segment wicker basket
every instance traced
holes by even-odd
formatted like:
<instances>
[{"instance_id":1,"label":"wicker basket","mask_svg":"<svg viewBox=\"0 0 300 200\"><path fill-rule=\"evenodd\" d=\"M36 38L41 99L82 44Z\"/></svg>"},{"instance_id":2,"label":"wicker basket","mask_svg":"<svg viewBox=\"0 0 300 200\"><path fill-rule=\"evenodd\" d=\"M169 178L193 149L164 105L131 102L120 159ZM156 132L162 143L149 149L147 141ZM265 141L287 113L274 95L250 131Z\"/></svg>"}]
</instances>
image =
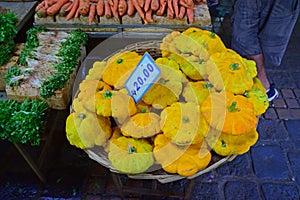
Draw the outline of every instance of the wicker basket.
<instances>
[{"instance_id":1,"label":"wicker basket","mask_svg":"<svg viewBox=\"0 0 300 200\"><path fill-rule=\"evenodd\" d=\"M129 175L127 176L133 179L153 179L158 181L161 183L167 183L187 178L188 179L192 179L197 177L205 173L209 172L223 164L227 162L231 161L236 158L237 155L233 155L225 157L220 156L212 152L212 158L210 164L204 169L199 171L192 176L187 177L181 176L177 174L170 174L166 172L158 165L154 164L147 172L139 174ZM127 51L134 51L141 55L147 52L155 59L161 57L161 53L160 48L161 40L153 40L149 41L145 41L131 44L120 50L110 55L114 55L116 53ZM121 173L115 169L111 164L108 158L108 154L105 151L103 147L96 146L89 149L85 149L85 151L91 159L96 161L103 166L107 168L112 172L117 173ZM73 94L74 98L78 96L79 90L77 89L74 95ZM106 58L103 60L106 61L112 56L110 56ZM73 109L71 105L70 112L73 112Z\"/></svg>"}]
</instances>

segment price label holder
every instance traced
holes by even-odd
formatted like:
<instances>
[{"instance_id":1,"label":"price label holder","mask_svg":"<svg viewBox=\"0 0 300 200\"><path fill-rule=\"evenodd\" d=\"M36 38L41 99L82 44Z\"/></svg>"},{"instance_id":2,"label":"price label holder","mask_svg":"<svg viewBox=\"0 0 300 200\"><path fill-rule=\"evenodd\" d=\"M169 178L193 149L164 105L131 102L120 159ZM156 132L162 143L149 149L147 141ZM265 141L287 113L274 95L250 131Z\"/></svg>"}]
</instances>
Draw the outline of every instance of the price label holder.
<instances>
[{"instance_id":1,"label":"price label holder","mask_svg":"<svg viewBox=\"0 0 300 200\"><path fill-rule=\"evenodd\" d=\"M148 52L146 52L128 79L125 84L126 89L133 98L136 103L140 101L143 96L149 89L158 77L160 75L161 71L159 67L155 64L155 62L151 56Z\"/></svg>"}]
</instances>

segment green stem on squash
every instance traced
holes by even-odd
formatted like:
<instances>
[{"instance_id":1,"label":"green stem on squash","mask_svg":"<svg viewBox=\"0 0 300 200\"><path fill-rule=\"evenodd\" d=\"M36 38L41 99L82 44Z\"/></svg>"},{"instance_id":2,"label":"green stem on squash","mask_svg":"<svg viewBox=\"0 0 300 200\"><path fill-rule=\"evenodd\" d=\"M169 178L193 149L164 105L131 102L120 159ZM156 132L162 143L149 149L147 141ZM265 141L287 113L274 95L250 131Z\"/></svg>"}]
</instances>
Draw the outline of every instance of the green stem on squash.
<instances>
[{"instance_id":1,"label":"green stem on squash","mask_svg":"<svg viewBox=\"0 0 300 200\"><path fill-rule=\"evenodd\" d=\"M133 145L132 147L129 143L128 145L128 154L136 153L137 151L137 150Z\"/></svg>"},{"instance_id":2,"label":"green stem on squash","mask_svg":"<svg viewBox=\"0 0 300 200\"><path fill-rule=\"evenodd\" d=\"M229 112L233 112L237 111L236 104L237 106L237 104L234 100L230 106L228 106L228 108Z\"/></svg>"},{"instance_id":3,"label":"green stem on squash","mask_svg":"<svg viewBox=\"0 0 300 200\"><path fill-rule=\"evenodd\" d=\"M183 116L183 122L189 122L189 118L187 116Z\"/></svg>"},{"instance_id":4,"label":"green stem on squash","mask_svg":"<svg viewBox=\"0 0 300 200\"><path fill-rule=\"evenodd\" d=\"M141 111L141 113L147 113L147 109L145 108L144 107Z\"/></svg>"},{"instance_id":5,"label":"green stem on squash","mask_svg":"<svg viewBox=\"0 0 300 200\"><path fill-rule=\"evenodd\" d=\"M121 58L117 60L117 64L121 64L123 61L123 59Z\"/></svg>"},{"instance_id":6,"label":"green stem on squash","mask_svg":"<svg viewBox=\"0 0 300 200\"><path fill-rule=\"evenodd\" d=\"M202 86L207 89L209 88L212 88L213 86L211 83L207 82Z\"/></svg>"},{"instance_id":7,"label":"green stem on squash","mask_svg":"<svg viewBox=\"0 0 300 200\"><path fill-rule=\"evenodd\" d=\"M222 147L226 147L226 142L223 140L221 141L222 145L221 143Z\"/></svg>"},{"instance_id":8,"label":"green stem on squash","mask_svg":"<svg viewBox=\"0 0 300 200\"><path fill-rule=\"evenodd\" d=\"M215 36L216 38L215 33L210 33L209 36L211 38L215 38Z\"/></svg>"},{"instance_id":9,"label":"green stem on squash","mask_svg":"<svg viewBox=\"0 0 300 200\"><path fill-rule=\"evenodd\" d=\"M111 91L108 90L107 89L103 95L104 98L112 98L113 94Z\"/></svg>"},{"instance_id":10,"label":"green stem on squash","mask_svg":"<svg viewBox=\"0 0 300 200\"><path fill-rule=\"evenodd\" d=\"M231 64L229 68L231 69L229 70L238 70L239 68L239 64L238 63L234 63L232 64Z\"/></svg>"},{"instance_id":11,"label":"green stem on squash","mask_svg":"<svg viewBox=\"0 0 300 200\"><path fill-rule=\"evenodd\" d=\"M78 118L82 120L86 118L86 114L80 114L79 113Z\"/></svg>"}]
</instances>

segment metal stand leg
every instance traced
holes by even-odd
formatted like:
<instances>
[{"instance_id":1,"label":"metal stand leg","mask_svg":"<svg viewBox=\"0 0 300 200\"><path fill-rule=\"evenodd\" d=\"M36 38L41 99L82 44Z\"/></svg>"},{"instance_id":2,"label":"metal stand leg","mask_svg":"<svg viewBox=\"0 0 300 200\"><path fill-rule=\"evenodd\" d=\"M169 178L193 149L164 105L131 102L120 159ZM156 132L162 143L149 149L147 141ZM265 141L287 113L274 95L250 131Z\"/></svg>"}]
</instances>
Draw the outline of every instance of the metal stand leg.
<instances>
[{"instance_id":1,"label":"metal stand leg","mask_svg":"<svg viewBox=\"0 0 300 200\"><path fill-rule=\"evenodd\" d=\"M118 174L111 172L111 175L113 179L114 183L116 186L118 191L121 198L124 199L125 197L123 191L123 187L122 183Z\"/></svg>"},{"instance_id":2,"label":"metal stand leg","mask_svg":"<svg viewBox=\"0 0 300 200\"><path fill-rule=\"evenodd\" d=\"M185 192L184 200L189 200L190 198L191 193L193 189L195 183L195 179L191 179L190 181L189 179L189 182Z\"/></svg>"},{"instance_id":3,"label":"metal stand leg","mask_svg":"<svg viewBox=\"0 0 300 200\"><path fill-rule=\"evenodd\" d=\"M21 145L17 143L13 143L14 145L22 156L30 166L32 169L43 183L47 182L46 181L46 179L34 161L29 155L26 151Z\"/></svg>"}]
</instances>

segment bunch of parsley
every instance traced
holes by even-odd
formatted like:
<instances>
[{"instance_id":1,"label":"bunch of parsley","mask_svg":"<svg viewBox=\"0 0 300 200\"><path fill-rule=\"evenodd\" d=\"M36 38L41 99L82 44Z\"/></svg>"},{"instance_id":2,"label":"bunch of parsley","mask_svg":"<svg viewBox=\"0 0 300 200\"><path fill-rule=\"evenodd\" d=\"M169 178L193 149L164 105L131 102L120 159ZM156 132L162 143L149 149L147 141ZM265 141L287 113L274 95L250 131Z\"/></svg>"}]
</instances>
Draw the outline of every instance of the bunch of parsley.
<instances>
[{"instance_id":1,"label":"bunch of parsley","mask_svg":"<svg viewBox=\"0 0 300 200\"><path fill-rule=\"evenodd\" d=\"M55 91L59 89L62 89L67 81L70 77L70 75L75 69L78 64L78 59L81 55L81 46L86 44L88 40L88 38L87 34L82 31L78 29L79 30L75 30L71 31L69 36L65 41L61 43L61 47L57 55L61 58L60 59L58 63L55 67L57 71L57 73L53 75L47 80L43 82L41 89L40 95L44 98L48 98L54 94L54 90Z\"/></svg>"},{"instance_id":2,"label":"bunch of parsley","mask_svg":"<svg viewBox=\"0 0 300 200\"><path fill-rule=\"evenodd\" d=\"M15 102L17 101L11 100L6 101L1 99L0 104L0 108L2 111L0 114L0 138L5 139L11 142L24 143L29 143L34 146L40 144L40 135L43 129L44 125L44 119L48 110L48 106L46 102L38 100L33 100L31 101L27 100L21 103Z\"/></svg>"},{"instance_id":3,"label":"bunch of parsley","mask_svg":"<svg viewBox=\"0 0 300 200\"><path fill-rule=\"evenodd\" d=\"M37 34L46 30L43 29L45 28L41 26L37 28L32 28L27 31L26 34L27 36L24 49L22 50L20 55L19 58L19 63L23 66L27 66L27 63L26 58L33 58L33 57L32 53L31 53L33 49L39 46L39 43L37 35Z\"/></svg>"},{"instance_id":4,"label":"bunch of parsley","mask_svg":"<svg viewBox=\"0 0 300 200\"><path fill-rule=\"evenodd\" d=\"M9 12L2 14L0 14L0 66L8 62L10 58L9 55L14 50L15 46L14 42L13 40L17 33L17 29L16 25L18 20L17 15L16 16L13 12L9 11Z\"/></svg>"}]
</instances>

